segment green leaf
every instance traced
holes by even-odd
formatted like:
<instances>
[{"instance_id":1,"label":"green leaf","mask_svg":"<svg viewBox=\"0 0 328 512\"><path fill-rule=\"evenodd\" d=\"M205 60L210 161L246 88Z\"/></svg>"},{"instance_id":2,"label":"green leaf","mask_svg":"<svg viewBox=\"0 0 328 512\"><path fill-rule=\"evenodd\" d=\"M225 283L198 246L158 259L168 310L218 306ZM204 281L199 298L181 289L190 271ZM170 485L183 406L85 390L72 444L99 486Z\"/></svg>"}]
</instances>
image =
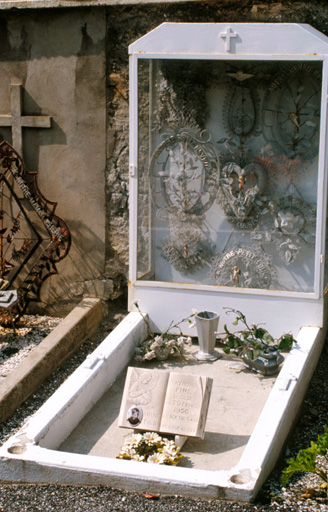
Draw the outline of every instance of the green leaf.
<instances>
[{"instance_id":1,"label":"green leaf","mask_svg":"<svg viewBox=\"0 0 328 512\"><path fill-rule=\"evenodd\" d=\"M226 343L228 347L234 349L239 347L240 346L240 342L239 338L235 337L234 335L230 334L227 338L228 341Z\"/></svg>"},{"instance_id":2,"label":"green leaf","mask_svg":"<svg viewBox=\"0 0 328 512\"><path fill-rule=\"evenodd\" d=\"M252 337L250 332L248 331L244 331L243 333L242 331L242 336L244 340L251 342Z\"/></svg>"},{"instance_id":3,"label":"green leaf","mask_svg":"<svg viewBox=\"0 0 328 512\"><path fill-rule=\"evenodd\" d=\"M250 360L254 360L254 355L253 350L246 350L245 355L246 353L246 355Z\"/></svg>"},{"instance_id":4,"label":"green leaf","mask_svg":"<svg viewBox=\"0 0 328 512\"><path fill-rule=\"evenodd\" d=\"M296 471L303 471L318 474L325 482L327 477L323 478L321 473L316 467L315 462L317 455L326 455L328 448L328 427L325 425L325 431L323 435L319 435L316 443L312 441L310 447L300 450L296 458L292 458L287 461L288 466L282 471L281 480L282 485L285 486Z\"/></svg>"},{"instance_id":5,"label":"green leaf","mask_svg":"<svg viewBox=\"0 0 328 512\"><path fill-rule=\"evenodd\" d=\"M267 333L268 335L268 331L263 328L259 328L256 326L254 326L254 334L256 338L263 339L263 338Z\"/></svg>"},{"instance_id":6,"label":"green leaf","mask_svg":"<svg viewBox=\"0 0 328 512\"><path fill-rule=\"evenodd\" d=\"M284 334L280 339L280 343L279 341L278 348L281 350L285 350L290 348L294 342L295 341L294 337L290 334Z\"/></svg>"},{"instance_id":7,"label":"green leaf","mask_svg":"<svg viewBox=\"0 0 328 512\"><path fill-rule=\"evenodd\" d=\"M269 344L270 344L274 343L274 339L267 331L263 336L263 341L264 341Z\"/></svg>"},{"instance_id":8,"label":"green leaf","mask_svg":"<svg viewBox=\"0 0 328 512\"><path fill-rule=\"evenodd\" d=\"M320 436L318 436L317 445L318 451L320 452L317 454L321 455L325 455L328 450L328 428L326 425L325 427L324 434Z\"/></svg>"},{"instance_id":9,"label":"green leaf","mask_svg":"<svg viewBox=\"0 0 328 512\"><path fill-rule=\"evenodd\" d=\"M232 321L232 325L236 325L234 326L238 325L238 320L240 319L236 318L236 319L233 323Z\"/></svg>"}]
</instances>

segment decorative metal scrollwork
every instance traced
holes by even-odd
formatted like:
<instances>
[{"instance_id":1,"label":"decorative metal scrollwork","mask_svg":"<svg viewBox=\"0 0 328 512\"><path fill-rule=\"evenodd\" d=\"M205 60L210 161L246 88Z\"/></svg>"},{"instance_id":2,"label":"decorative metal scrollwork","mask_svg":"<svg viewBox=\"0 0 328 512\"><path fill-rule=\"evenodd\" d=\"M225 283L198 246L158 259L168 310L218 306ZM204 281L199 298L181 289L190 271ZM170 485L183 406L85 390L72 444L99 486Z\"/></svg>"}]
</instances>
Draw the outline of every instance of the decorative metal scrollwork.
<instances>
[{"instance_id":1,"label":"decorative metal scrollwork","mask_svg":"<svg viewBox=\"0 0 328 512\"><path fill-rule=\"evenodd\" d=\"M315 208L301 197L294 184L290 184L284 196L277 201L270 201L268 208L269 215L264 216L260 225L251 233L251 238L257 242L275 244L281 257L285 264L289 265L295 261L304 244L313 246L315 242L316 218Z\"/></svg>"},{"instance_id":2,"label":"decorative metal scrollwork","mask_svg":"<svg viewBox=\"0 0 328 512\"><path fill-rule=\"evenodd\" d=\"M315 208L316 194L310 184L317 172L316 156L318 152L322 71L320 62L255 61L249 62L228 60L224 62L178 61L165 59L152 62L150 75L153 79L150 126L145 122L149 129L150 159L146 153L143 180L139 176L139 195L143 194L143 182L147 185L143 210L139 212L139 224L138 245L140 264L146 260L142 250L151 256L154 246L156 256L160 255L157 275L166 278L174 268L183 274L191 274L199 270L198 279L202 280L206 271L203 267L212 267L207 281L222 286L253 288L302 289L301 279L295 284L297 278L313 256L313 251L304 247L314 244L316 228ZM155 232L154 245L150 243L143 231L146 220L149 233ZM298 264L288 273L284 267L293 263L299 258ZM306 191L306 202L293 184L302 191ZM312 275L310 270L303 280L310 280Z\"/></svg>"},{"instance_id":3,"label":"decorative metal scrollwork","mask_svg":"<svg viewBox=\"0 0 328 512\"><path fill-rule=\"evenodd\" d=\"M56 264L67 256L71 242L71 237L67 224L59 217L55 213L57 203L47 200L40 192L37 183L37 174L27 172L21 157L7 142L1 142L0 147L0 199L1 203L0 214L0 282L1 290L17 290L18 300L12 307L10 312L0 307L0 323L5 325L18 319L26 311L29 301L40 301L40 292L42 284L49 276L57 273Z\"/></svg>"},{"instance_id":4,"label":"decorative metal scrollwork","mask_svg":"<svg viewBox=\"0 0 328 512\"><path fill-rule=\"evenodd\" d=\"M272 283L274 276L274 272L271 265L271 257L263 251L262 247L258 245L250 247L244 246L231 248L221 255L213 260L210 276L218 285L246 288L252 288L269 289Z\"/></svg>"},{"instance_id":5,"label":"decorative metal scrollwork","mask_svg":"<svg viewBox=\"0 0 328 512\"><path fill-rule=\"evenodd\" d=\"M227 94L225 99L223 111L223 120L227 133L244 138L249 137L257 127L259 118L259 99L255 88L250 83L250 79L254 78L254 74L238 70L239 71L227 73L227 76L231 78Z\"/></svg>"},{"instance_id":6,"label":"decorative metal scrollwork","mask_svg":"<svg viewBox=\"0 0 328 512\"><path fill-rule=\"evenodd\" d=\"M218 155L214 146L210 141L210 137L206 131L196 134L186 128L166 137L164 141L160 143L152 155L150 165L150 183L152 199L158 208L163 208L170 212L179 215L203 215L212 205L216 195L219 177L219 170Z\"/></svg>"},{"instance_id":7,"label":"decorative metal scrollwork","mask_svg":"<svg viewBox=\"0 0 328 512\"><path fill-rule=\"evenodd\" d=\"M306 63L300 63L280 73L271 83L268 87L264 100L262 128L266 140L273 143L276 148L278 143L281 148L281 152L292 158L301 157L308 160L314 157L318 153L320 116L321 78L321 71L314 66Z\"/></svg>"},{"instance_id":8,"label":"decorative metal scrollwork","mask_svg":"<svg viewBox=\"0 0 328 512\"><path fill-rule=\"evenodd\" d=\"M246 228L255 227L263 204L262 195L265 191L267 182L266 173L263 167L256 163L249 164L242 168L233 161L223 167L220 182L220 192L218 197L218 201L223 207L228 220L239 228Z\"/></svg>"},{"instance_id":9,"label":"decorative metal scrollwork","mask_svg":"<svg viewBox=\"0 0 328 512\"><path fill-rule=\"evenodd\" d=\"M161 256L165 259L177 270L183 273L193 273L204 265L213 255L215 249L215 245L210 239L205 237L202 229L198 226L188 222L183 223L172 219L171 226L171 234L163 240L161 247Z\"/></svg>"}]
</instances>

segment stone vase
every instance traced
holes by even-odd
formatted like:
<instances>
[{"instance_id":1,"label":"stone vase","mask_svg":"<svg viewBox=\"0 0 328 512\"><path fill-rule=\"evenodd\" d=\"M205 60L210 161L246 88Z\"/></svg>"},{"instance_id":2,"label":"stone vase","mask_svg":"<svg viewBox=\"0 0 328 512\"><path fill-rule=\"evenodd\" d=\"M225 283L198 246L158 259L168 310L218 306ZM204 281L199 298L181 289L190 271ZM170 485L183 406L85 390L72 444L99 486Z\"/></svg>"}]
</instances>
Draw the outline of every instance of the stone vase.
<instances>
[{"instance_id":1,"label":"stone vase","mask_svg":"<svg viewBox=\"0 0 328 512\"><path fill-rule=\"evenodd\" d=\"M219 317L217 313L209 311L203 311L198 313L195 317L198 339L200 350L195 353L194 356L197 360L204 361L212 361L216 360L221 357L221 354L215 350L216 338L216 333L218 325Z\"/></svg>"}]
</instances>

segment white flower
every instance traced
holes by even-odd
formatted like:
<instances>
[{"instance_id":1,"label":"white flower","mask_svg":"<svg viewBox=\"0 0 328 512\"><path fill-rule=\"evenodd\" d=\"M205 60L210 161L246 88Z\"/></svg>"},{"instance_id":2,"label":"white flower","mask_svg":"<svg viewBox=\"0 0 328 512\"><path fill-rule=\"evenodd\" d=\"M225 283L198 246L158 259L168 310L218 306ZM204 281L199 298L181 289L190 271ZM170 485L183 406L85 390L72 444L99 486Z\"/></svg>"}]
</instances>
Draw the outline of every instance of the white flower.
<instances>
[{"instance_id":1,"label":"white flower","mask_svg":"<svg viewBox=\"0 0 328 512\"><path fill-rule=\"evenodd\" d=\"M149 445L157 444L161 442L163 438L156 433L154 432L145 432L147 433L143 434L143 440Z\"/></svg>"},{"instance_id":2,"label":"white flower","mask_svg":"<svg viewBox=\"0 0 328 512\"><path fill-rule=\"evenodd\" d=\"M191 337L179 337L177 341L179 345L180 346L184 346L185 344L189 346L192 346L192 341Z\"/></svg>"},{"instance_id":3,"label":"white flower","mask_svg":"<svg viewBox=\"0 0 328 512\"><path fill-rule=\"evenodd\" d=\"M190 329L196 327L196 322L191 322L190 321L189 326Z\"/></svg>"},{"instance_id":4,"label":"white flower","mask_svg":"<svg viewBox=\"0 0 328 512\"><path fill-rule=\"evenodd\" d=\"M147 352L144 356L144 359L147 360L151 360L155 358L156 356L155 352L153 351L149 351L151 352Z\"/></svg>"},{"instance_id":5,"label":"white flower","mask_svg":"<svg viewBox=\"0 0 328 512\"><path fill-rule=\"evenodd\" d=\"M192 315L194 315L192 316L197 315L198 311L198 310L193 308L192 311Z\"/></svg>"},{"instance_id":6,"label":"white flower","mask_svg":"<svg viewBox=\"0 0 328 512\"><path fill-rule=\"evenodd\" d=\"M130 446L134 448L138 447L141 442L142 442L143 438L142 434L138 433L131 435L126 441L126 445Z\"/></svg>"},{"instance_id":7,"label":"white flower","mask_svg":"<svg viewBox=\"0 0 328 512\"><path fill-rule=\"evenodd\" d=\"M152 342L150 342L150 348L151 350L155 350L162 347L164 345L164 341L161 336L156 336Z\"/></svg>"},{"instance_id":8,"label":"white flower","mask_svg":"<svg viewBox=\"0 0 328 512\"><path fill-rule=\"evenodd\" d=\"M129 446L125 446L127 445L123 446L121 450L120 455L125 455L131 458L133 458L136 454L137 453L135 449Z\"/></svg>"},{"instance_id":9,"label":"white flower","mask_svg":"<svg viewBox=\"0 0 328 512\"><path fill-rule=\"evenodd\" d=\"M176 449L174 450L179 451L179 449L173 440L168 440L167 438L163 438L163 447L171 449Z\"/></svg>"},{"instance_id":10,"label":"white flower","mask_svg":"<svg viewBox=\"0 0 328 512\"><path fill-rule=\"evenodd\" d=\"M155 432L147 432L143 434L135 434L129 435L117 458L122 459L127 459L155 464L163 464L176 465L181 458L180 450L173 440L168 440L167 438L163 438ZM145 449L144 443L146 443L148 447ZM142 454L146 451L147 455Z\"/></svg>"},{"instance_id":11,"label":"white flower","mask_svg":"<svg viewBox=\"0 0 328 512\"><path fill-rule=\"evenodd\" d=\"M165 457L170 459L174 459L177 454L177 449L175 446L171 446L165 445L162 452Z\"/></svg>"},{"instance_id":12,"label":"white flower","mask_svg":"<svg viewBox=\"0 0 328 512\"><path fill-rule=\"evenodd\" d=\"M156 452L148 457L147 462L150 463L164 464L166 460L166 458L164 454Z\"/></svg>"},{"instance_id":13,"label":"white flower","mask_svg":"<svg viewBox=\"0 0 328 512\"><path fill-rule=\"evenodd\" d=\"M182 336L183 337L180 337L177 339L177 343L180 348L184 348L184 346L186 342L187 338L186 338Z\"/></svg>"},{"instance_id":14,"label":"white flower","mask_svg":"<svg viewBox=\"0 0 328 512\"><path fill-rule=\"evenodd\" d=\"M145 461L145 456L137 454L135 455L134 456L132 460L138 461L142 462Z\"/></svg>"}]
</instances>

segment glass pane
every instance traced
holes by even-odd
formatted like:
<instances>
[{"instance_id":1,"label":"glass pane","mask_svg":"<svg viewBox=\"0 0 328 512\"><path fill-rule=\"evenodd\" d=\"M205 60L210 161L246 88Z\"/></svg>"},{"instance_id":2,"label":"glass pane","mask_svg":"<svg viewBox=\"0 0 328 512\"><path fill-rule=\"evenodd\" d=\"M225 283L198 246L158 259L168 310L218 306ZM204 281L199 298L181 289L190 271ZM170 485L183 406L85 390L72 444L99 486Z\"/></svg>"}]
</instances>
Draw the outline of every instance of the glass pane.
<instances>
[{"instance_id":1,"label":"glass pane","mask_svg":"<svg viewBox=\"0 0 328 512\"><path fill-rule=\"evenodd\" d=\"M222 286L312 292L314 288L314 269L319 131L320 125L321 63L237 61L141 60L139 68L139 170L138 279Z\"/></svg>"},{"instance_id":2,"label":"glass pane","mask_svg":"<svg viewBox=\"0 0 328 512\"><path fill-rule=\"evenodd\" d=\"M137 249L137 277L140 279L151 276L151 258L150 249L151 213L149 187L148 181L149 157L151 149L150 142L150 136L151 132L150 125L150 112L154 109L150 106L150 102L154 95L150 94L149 83L150 70L153 64L148 60L139 60L138 75L139 79L138 88L138 135L139 139L138 150L138 167L139 171L138 176L138 226Z\"/></svg>"}]
</instances>

